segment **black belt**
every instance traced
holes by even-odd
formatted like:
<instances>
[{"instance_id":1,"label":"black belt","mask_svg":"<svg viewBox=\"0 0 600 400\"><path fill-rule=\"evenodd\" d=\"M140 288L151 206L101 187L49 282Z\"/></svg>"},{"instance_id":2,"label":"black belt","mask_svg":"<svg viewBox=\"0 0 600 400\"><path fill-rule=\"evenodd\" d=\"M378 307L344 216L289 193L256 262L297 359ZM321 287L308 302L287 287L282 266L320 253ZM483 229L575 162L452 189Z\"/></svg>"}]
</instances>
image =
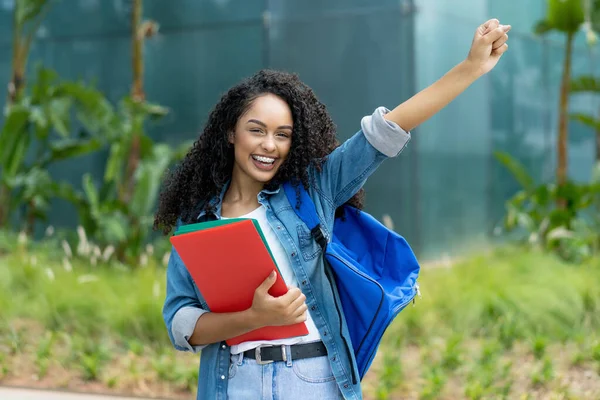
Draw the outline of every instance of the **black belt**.
<instances>
[{"instance_id":1,"label":"black belt","mask_svg":"<svg viewBox=\"0 0 600 400\"><path fill-rule=\"evenodd\" d=\"M244 357L255 359L260 364L270 363L276 361L287 361L285 346L280 345L276 346L272 346L258 347L254 349L243 352ZM325 356L328 354L325 346L322 341L318 342L314 342L302 344L291 345L291 354L292 360Z\"/></svg>"}]
</instances>

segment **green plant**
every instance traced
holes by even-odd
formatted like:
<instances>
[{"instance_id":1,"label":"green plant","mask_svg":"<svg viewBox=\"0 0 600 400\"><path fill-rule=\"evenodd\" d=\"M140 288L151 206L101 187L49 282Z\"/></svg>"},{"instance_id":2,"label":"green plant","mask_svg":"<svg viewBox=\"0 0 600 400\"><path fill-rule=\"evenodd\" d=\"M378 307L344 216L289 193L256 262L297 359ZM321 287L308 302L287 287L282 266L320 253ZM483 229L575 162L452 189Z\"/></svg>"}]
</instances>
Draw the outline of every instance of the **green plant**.
<instances>
[{"instance_id":1,"label":"green plant","mask_svg":"<svg viewBox=\"0 0 600 400\"><path fill-rule=\"evenodd\" d=\"M600 341L599 341L592 347L591 352L591 358L595 361L599 363L600 363Z\"/></svg>"},{"instance_id":2,"label":"green plant","mask_svg":"<svg viewBox=\"0 0 600 400\"><path fill-rule=\"evenodd\" d=\"M84 192L72 201L77 205L80 222L91 240L102 246L114 245L117 258L121 261L128 261L132 266L140 263L144 247L149 242L153 219L153 211L159 191L161 179L169 167L183 158L191 145L191 141L184 143L176 149L154 142L147 133L145 126L147 121L160 119L168 113L168 109L159 105L148 102L144 90L144 63L143 52L145 40L153 36L158 31L158 25L153 21L142 21L143 11L143 0L134 0L131 18L132 66L133 82L130 95L122 99L117 110L113 112L105 131L109 146L109 155L102 182L94 182L90 174L86 174L83 179Z\"/></svg>"},{"instance_id":3,"label":"green plant","mask_svg":"<svg viewBox=\"0 0 600 400\"><path fill-rule=\"evenodd\" d=\"M541 336L539 336L534 338L532 345L532 351L535 358L539 360L540 359L545 355L547 346L547 339Z\"/></svg>"},{"instance_id":4,"label":"green plant","mask_svg":"<svg viewBox=\"0 0 600 400\"><path fill-rule=\"evenodd\" d=\"M558 126L559 128L557 146L557 157L558 161L556 175L558 187L563 185L567 182L568 176L567 168L568 166L567 155L568 133L568 112L573 44L576 32L579 30L584 21L584 12L581 0L548 0L547 14L544 20L538 22L534 29L536 34L544 35L552 31L558 31L566 35L565 55L564 60L560 91L560 102ZM564 206L564 200L559 197L557 202L560 209Z\"/></svg>"},{"instance_id":5,"label":"green plant","mask_svg":"<svg viewBox=\"0 0 600 400\"><path fill-rule=\"evenodd\" d=\"M13 10L12 43L11 75L8 87L7 110L6 120L10 117L10 110L11 106L19 101L25 84L25 73L31 44L42 20L49 8L50 0L23 0L15 3ZM11 189L4 179L0 179L0 228L6 225L10 213L9 204L11 196ZM0 133L0 149L5 149L6 133ZM1 170L6 167L0 163L0 173L7 174ZM16 148L20 151L23 145ZM21 119L21 117L13 117L13 119Z\"/></svg>"},{"instance_id":6,"label":"green plant","mask_svg":"<svg viewBox=\"0 0 600 400\"><path fill-rule=\"evenodd\" d=\"M102 369L104 365L110 358L110 354L107 347L104 343L100 343L96 341L92 341L89 337L83 337L77 336L73 342L73 348L74 356L82 374L82 378L87 381L98 380Z\"/></svg>"},{"instance_id":7,"label":"green plant","mask_svg":"<svg viewBox=\"0 0 600 400\"><path fill-rule=\"evenodd\" d=\"M10 370L8 364L7 355L4 353L0 352L0 380L9 373Z\"/></svg>"},{"instance_id":8,"label":"green plant","mask_svg":"<svg viewBox=\"0 0 600 400\"><path fill-rule=\"evenodd\" d=\"M594 69L597 65L594 61L592 53L590 51L590 58L591 70L590 75L582 75L572 80L570 90L572 94L589 93L598 95L600 92L600 80L593 75L599 73ZM585 0L585 26L587 33L589 46L594 46L597 42L596 32L600 32L600 0ZM573 113L571 118L593 129L595 133L595 154L596 162L600 163L600 119L598 113L596 116L580 113Z\"/></svg>"},{"instance_id":9,"label":"green plant","mask_svg":"<svg viewBox=\"0 0 600 400\"><path fill-rule=\"evenodd\" d=\"M463 351L461 347L462 341L462 335L454 334L446 341L446 346L442 355L441 366L444 370L449 371L453 371L461 365L463 361L462 356Z\"/></svg>"},{"instance_id":10,"label":"green plant","mask_svg":"<svg viewBox=\"0 0 600 400\"><path fill-rule=\"evenodd\" d=\"M55 72L39 66L35 80L29 87L29 93L23 92L16 101L7 107L4 125L0 131L0 182L3 194L0 199L0 214L12 214L20 206L24 209L26 231L32 232L36 219L45 219L50 201L53 197L61 197L70 200L75 195L72 186L66 183L57 183L51 177L47 169L55 162L83 155L101 149L101 140L95 133L103 123L99 120L106 116L107 103L102 94L91 87L79 82L61 81ZM82 128L76 136L71 131L75 124L81 124ZM9 221L5 218L0 221L1 226Z\"/></svg>"},{"instance_id":11,"label":"green plant","mask_svg":"<svg viewBox=\"0 0 600 400\"><path fill-rule=\"evenodd\" d=\"M423 388L420 393L419 398L425 400L430 399L434 399L438 398L447 380L447 377L444 372L443 369L435 365L425 370L424 377L426 381Z\"/></svg>"},{"instance_id":12,"label":"green plant","mask_svg":"<svg viewBox=\"0 0 600 400\"><path fill-rule=\"evenodd\" d=\"M399 351L393 352L389 351L384 354L382 371L379 376L378 384L376 390L376 398L379 400L386 400L397 386L402 382L403 371Z\"/></svg>"},{"instance_id":13,"label":"green plant","mask_svg":"<svg viewBox=\"0 0 600 400\"><path fill-rule=\"evenodd\" d=\"M52 348L54 344L55 340L55 336L54 332L48 331L40 341L37 348L36 353L36 359L35 363L38 368L38 377L41 378L46 375L52 353Z\"/></svg>"},{"instance_id":14,"label":"green plant","mask_svg":"<svg viewBox=\"0 0 600 400\"><path fill-rule=\"evenodd\" d=\"M532 374L531 378L531 382L533 386L543 386L550 382L554 377L554 369L552 361L548 358L546 358L539 369L535 370Z\"/></svg>"},{"instance_id":15,"label":"green plant","mask_svg":"<svg viewBox=\"0 0 600 400\"><path fill-rule=\"evenodd\" d=\"M148 136L143 139L141 158L134 176L135 183L132 198L126 201L120 198L119 191L124 174L123 166L127 156L127 142L131 139L130 130L134 119L145 119L140 114L149 116L153 108L143 107L125 100L123 106L133 113L127 112L116 118L116 124L125 131L113 130L116 134L109 138L111 149L102 184L96 184L90 174L85 174L83 178L83 192L73 199L77 208L80 222L91 241L103 247L114 245L117 258L122 261L128 260L132 265L139 265L139 261L152 232L153 211L160 188L160 182L163 175L173 164L182 158L190 145L186 143L176 150L165 144L155 144Z\"/></svg>"},{"instance_id":16,"label":"green plant","mask_svg":"<svg viewBox=\"0 0 600 400\"><path fill-rule=\"evenodd\" d=\"M578 183L566 180L562 185L548 184L536 185L533 178L529 175L523 165L505 152L494 152L495 156L500 163L507 168L523 188L506 202L506 214L504 220L504 229L508 232L515 231L520 235L516 238L525 243L555 252L566 260L580 262L600 253L600 214L594 211L600 207L600 163L593 168L591 183ZM558 198L565 202L561 208L557 206Z\"/></svg>"}]
</instances>

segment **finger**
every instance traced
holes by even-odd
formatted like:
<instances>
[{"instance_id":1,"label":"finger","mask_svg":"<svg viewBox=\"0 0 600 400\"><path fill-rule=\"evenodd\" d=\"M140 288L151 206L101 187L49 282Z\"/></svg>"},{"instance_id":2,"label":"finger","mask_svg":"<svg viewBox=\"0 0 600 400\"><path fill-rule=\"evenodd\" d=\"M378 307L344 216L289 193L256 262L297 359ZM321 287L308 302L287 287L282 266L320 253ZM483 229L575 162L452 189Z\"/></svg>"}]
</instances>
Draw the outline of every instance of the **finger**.
<instances>
[{"instance_id":1,"label":"finger","mask_svg":"<svg viewBox=\"0 0 600 400\"><path fill-rule=\"evenodd\" d=\"M308 306L305 304L303 304L295 310L293 314L296 317L300 317L308 311Z\"/></svg>"},{"instance_id":2,"label":"finger","mask_svg":"<svg viewBox=\"0 0 600 400\"><path fill-rule=\"evenodd\" d=\"M478 31L483 35L499 26L499 20L494 18L487 21L478 28Z\"/></svg>"},{"instance_id":3,"label":"finger","mask_svg":"<svg viewBox=\"0 0 600 400\"><path fill-rule=\"evenodd\" d=\"M297 323L301 323L307 321L308 317L308 316L307 312L305 312L303 313L294 319L294 322Z\"/></svg>"},{"instance_id":4,"label":"finger","mask_svg":"<svg viewBox=\"0 0 600 400\"><path fill-rule=\"evenodd\" d=\"M301 296L303 296L302 292L298 288L294 287L292 287L286 294L280 297L280 298L282 302L286 307L290 305Z\"/></svg>"},{"instance_id":5,"label":"finger","mask_svg":"<svg viewBox=\"0 0 600 400\"><path fill-rule=\"evenodd\" d=\"M301 294L301 295L291 302L290 307L289 305L290 310L296 310L304 305L305 305L306 297L304 294Z\"/></svg>"},{"instance_id":6,"label":"finger","mask_svg":"<svg viewBox=\"0 0 600 400\"><path fill-rule=\"evenodd\" d=\"M495 28L495 29L489 32L484 36L483 37L484 41L488 44L491 44L501 38L505 33L503 28Z\"/></svg>"},{"instance_id":7,"label":"finger","mask_svg":"<svg viewBox=\"0 0 600 400\"><path fill-rule=\"evenodd\" d=\"M508 35L506 34L504 34L501 38L492 43L492 49L495 50L501 47L506 43L508 39Z\"/></svg>"},{"instance_id":8,"label":"finger","mask_svg":"<svg viewBox=\"0 0 600 400\"><path fill-rule=\"evenodd\" d=\"M493 55L500 56L508 50L508 44L505 43L503 46L497 49L492 52Z\"/></svg>"},{"instance_id":9,"label":"finger","mask_svg":"<svg viewBox=\"0 0 600 400\"><path fill-rule=\"evenodd\" d=\"M510 25L501 25L503 28L506 34L507 33L512 29L512 26Z\"/></svg>"},{"instance_id":10,"label":"finger","mask_svg":"<svg viewBox=\"0 0 600 400\"><path fill-rule=\"evenodd\" d=\"M269 289L273 286L276 281L276 272L272 271L270 275L261 283L257 289L257 291L258 291L265 294L268 293Z\"/></svg>"}]
</instances>

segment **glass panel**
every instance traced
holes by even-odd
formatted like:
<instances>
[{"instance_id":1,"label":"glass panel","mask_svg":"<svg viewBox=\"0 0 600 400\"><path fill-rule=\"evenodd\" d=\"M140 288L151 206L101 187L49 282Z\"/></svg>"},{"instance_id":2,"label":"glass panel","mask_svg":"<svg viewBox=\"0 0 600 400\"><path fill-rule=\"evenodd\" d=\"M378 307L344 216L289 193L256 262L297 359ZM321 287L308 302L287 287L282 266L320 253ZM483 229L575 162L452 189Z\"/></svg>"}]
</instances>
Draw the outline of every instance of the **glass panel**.
<instances>
[{"instance_id":1,"label":"glass panel","mask_svg":"<svg viewBox=\"0 0 600 400\"><path fill-rule=\"evenodd\" d=\"M269 37L269 64L274 68L297 72L302 80L314 89L317 95L327 106L337 126L340 139L344 140L359 130L361 118L372 113L379 106L394 107L410 94L410 77L412 73L411 47L411 20L398 5L391 5L384 2L382 7L372 7L373 2L326 2L316 7L317 2L290 2L278 1L273 5L274 14ZM394 220L396 230L411 240L411 244L416 243L416 235L411 207L412 202L410 186L412 182L410 167L412 160L408 151L401 156L387 162L367 181L367 210L380 220L386 213ZM299 14L313 12L315 17L300 19Z\"/></svg>"}]
</instances>

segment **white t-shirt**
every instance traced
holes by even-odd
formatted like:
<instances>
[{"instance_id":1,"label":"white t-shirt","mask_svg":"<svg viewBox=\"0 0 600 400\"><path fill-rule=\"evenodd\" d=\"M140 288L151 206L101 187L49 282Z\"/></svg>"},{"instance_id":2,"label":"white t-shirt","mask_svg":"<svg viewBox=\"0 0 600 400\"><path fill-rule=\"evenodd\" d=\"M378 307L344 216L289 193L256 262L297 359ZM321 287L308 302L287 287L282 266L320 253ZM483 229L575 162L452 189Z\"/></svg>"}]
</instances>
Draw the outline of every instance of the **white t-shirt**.
<instances>
[{"instance_id":1,"label":"white t-shirt","mask_svg":"<svg viewBox=\"0 0 600 400\"><path fill-rule=\"evenodd\" d=\"M259 208L238 218L251 218L256 220L259 224L261 228L282 276L286 284L293 287L298 287L298 283L290 263L288 256L268 221L265 207L261 205ZM306 325L310 334L304 336L268 341L259 341L245 342L231 347L231 354L238 354L258 347L261 345L290 345L300 343L312 342L321 340L320 335L309 312L308 311ZM222 219L228 219L223 216Z\"/></svg>"}]
</instances>

